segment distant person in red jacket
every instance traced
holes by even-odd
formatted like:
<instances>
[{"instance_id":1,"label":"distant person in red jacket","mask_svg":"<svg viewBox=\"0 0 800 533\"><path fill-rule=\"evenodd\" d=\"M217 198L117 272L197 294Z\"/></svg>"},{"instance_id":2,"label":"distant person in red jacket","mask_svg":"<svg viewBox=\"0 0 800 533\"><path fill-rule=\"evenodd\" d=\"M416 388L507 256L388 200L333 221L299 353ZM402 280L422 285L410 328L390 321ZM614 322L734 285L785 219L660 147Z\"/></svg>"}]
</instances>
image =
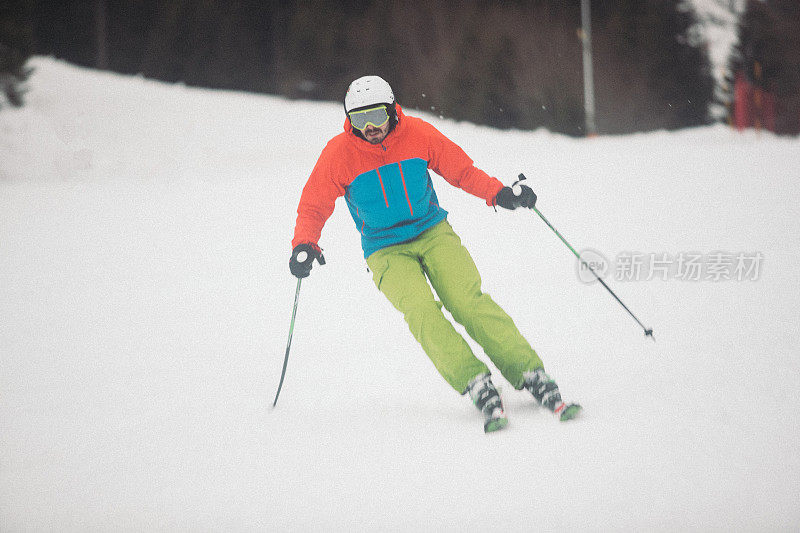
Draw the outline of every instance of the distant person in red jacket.
<instances>
[{"instance_id":1,"label":"distant person in red jacket","mask_svg":"<svg viewBox=\"0 0 800 533\"><path fill-rule=\"evenodd\" d=\"M419 118L404 115L388 83L378 76L365 76L352 82L346 94L344 130L326 145L303 191L298 208L290 266L291 273L298 278L309 276L314 259L324 265L319 242L322 228L334 210L335 200L343 195L361 237L362 248L376 286L403 315L411 331L442 376L459 394L468 394L485 418L484 429L488 432L503 428L508 422L487 365L479 360L442 312L430 288L428 280L444 306L482 348L505 377L517 389L528 389L537 401L565 421L576 416L581 406L563 403L556 383L544 372L542 361L508 316L481 288L481 280L474 262L446 219L448 213L439 204L428 169L443 177L447 182L485 200L488 205L512 209L535 206L536 194L523 184L519 194L476 167L466 153L432 126Z\"/></svg>"}]
</instances>

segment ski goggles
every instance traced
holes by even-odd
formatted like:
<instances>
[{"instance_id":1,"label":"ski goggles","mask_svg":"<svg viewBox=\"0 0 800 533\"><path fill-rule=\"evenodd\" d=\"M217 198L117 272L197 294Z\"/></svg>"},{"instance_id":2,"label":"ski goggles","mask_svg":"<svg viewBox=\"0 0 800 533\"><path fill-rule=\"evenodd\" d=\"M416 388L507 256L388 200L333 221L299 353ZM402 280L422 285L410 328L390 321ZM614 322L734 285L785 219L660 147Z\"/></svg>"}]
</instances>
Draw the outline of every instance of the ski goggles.
<instances>
[{"instance_id":1,"label":"ski goggles","mask_svg":"<svg viewBox=\"0 0 800 533\"><path fill-rule=\"evenodd\" d=\"M381 105L381 106L363 110L353 111L348 114L352 126L360 131L364 131L367 126L371 125L376 128L381 128L389 121L389 117L386 106Z\"/></svg>"}]
</instances>

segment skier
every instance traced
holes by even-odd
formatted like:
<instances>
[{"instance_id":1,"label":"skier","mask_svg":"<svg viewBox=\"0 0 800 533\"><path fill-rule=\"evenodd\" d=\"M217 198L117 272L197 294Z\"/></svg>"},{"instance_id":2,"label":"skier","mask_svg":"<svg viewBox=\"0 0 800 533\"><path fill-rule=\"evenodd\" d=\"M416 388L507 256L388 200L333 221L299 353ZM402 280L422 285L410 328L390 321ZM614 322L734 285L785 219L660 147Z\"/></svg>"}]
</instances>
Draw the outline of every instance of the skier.
<instances>
[{"instance_id":1,"label":"skier","mask_svg":"<svg viewBox=\"0 0 800 533\"><path fill-rule=\"evenodd\" d=\"M502 374L517 389L527 389L538 402L562 420L574 418L581 406L563 403L557 384L545 373L542 361L505 312L481 289L481 280L473 260L447 220L447 212L439 204L427 169L431 169L451 184L487 201L487 205L513 210L519 207L533 208L537 195L524 184L519 194L476 167L464 151L427 122L404 114L388 82L377 76L364 76L350 83L344 102L346 117L343 132L331 139L323 150L303 190L299 204L289 266L292 274L300 279L309 275L314 261L325 264L319 243L322 227L333 212L336 199L343 195L360 234L363 252L377 287L404 316L410 330L442 376L460 394L468 394L483 415L485 432L502 429L508 422L487 366L475 356L469 346L440 311L443 305L483 349ZM428 279L442 303L438 305L428 283Z\"/></svg>"}]
</instances>

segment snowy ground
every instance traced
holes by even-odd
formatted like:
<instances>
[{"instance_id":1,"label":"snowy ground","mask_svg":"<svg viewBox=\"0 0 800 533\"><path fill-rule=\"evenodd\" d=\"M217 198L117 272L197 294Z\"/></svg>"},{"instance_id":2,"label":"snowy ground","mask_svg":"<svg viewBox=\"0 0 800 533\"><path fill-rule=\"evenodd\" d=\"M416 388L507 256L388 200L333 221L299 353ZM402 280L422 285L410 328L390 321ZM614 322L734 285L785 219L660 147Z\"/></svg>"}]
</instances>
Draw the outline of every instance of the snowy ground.
<instances>
[{"instance_id":1,"label":"snowy ground","mask_svg":"<svg viewBox=\"0 0 800 533\"><path fill-rule=\"evenodd\" d=\"M287 378L276 410L270 410L283 360L295 285L286 265L299 192L325 141L341 129L340 105L199 90L79 69L39 57L25 108L0 111L0 531L150 531L525 530L794 531L800 523L800 332L800 275L795 251L800 243L800 141L714 127L580 141L543 132L507 132L432 119L486 170L508 183L524 171L539 195L539 208L573 245L598 250L618 267L636 252L644 256L641 280L608 282L657 337L653 343L602 287L580 283L573 256L537 217L528 212L496 212L436 177L438 195L482 272L485 288L509 313L540 354L567 398L584 403L584 418L561 425L498 377L511 423L506 431L484 436L479 413L440 378L395 311L371 283L348 211L340 204L322 236L328 262L303 284ZM719 250L737 257L764 257L752 279L682 280L674 270L648 281L649 256L701 254L710 273Z\"/></svg>"}]
</instances>

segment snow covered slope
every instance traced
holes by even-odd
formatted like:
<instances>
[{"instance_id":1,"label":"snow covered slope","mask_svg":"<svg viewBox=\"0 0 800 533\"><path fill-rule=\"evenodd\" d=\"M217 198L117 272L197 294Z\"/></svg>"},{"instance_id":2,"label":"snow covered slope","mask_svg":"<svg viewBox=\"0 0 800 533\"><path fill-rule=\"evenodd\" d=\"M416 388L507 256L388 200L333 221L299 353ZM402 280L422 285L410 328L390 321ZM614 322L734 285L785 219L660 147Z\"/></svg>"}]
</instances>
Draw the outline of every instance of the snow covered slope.
<instances>
[{"instance_id":1,"label":"snow covered slope","mask_svg":"<svg viewBox=\"0 0 800 533\"><path fill-rule=\"evenodd\" d=\"M560 425L498 376L511 422L506 431L484 436L479 413L440 378L396 312L371 283L349 213L340 204L322 234L328 262L303 283L287 378L276 410L270 410L283 360L295 284L286 267L299 193L325 142L342 128L341 105L199 90L81 69L38 57L26 107L0 111L0 531L134 531L543 530L770 531L795 529L800 520L800 361L800 276L796 252L800 239L800 141L718 127L582 140L538 132L506 132L430 118L485 169L508 184L524 171L539 196L539 208L574 246L600 251L612 266L608 283L657 336L654 344L600 285L580 282L573 255L532 212L499 212L436 177L438 195L483 274L484 288L509 312L559 382L565 397L584 403L584 418ZM703 258L702 278L721 272L735 279L694 280L680 258ZM740 280L714 253L722 251L755 267ZM640 280L622 280L628 259L642 261ZM649 279L651 258L665 259L673 269Z\"/></svg>"}]
</instances>

